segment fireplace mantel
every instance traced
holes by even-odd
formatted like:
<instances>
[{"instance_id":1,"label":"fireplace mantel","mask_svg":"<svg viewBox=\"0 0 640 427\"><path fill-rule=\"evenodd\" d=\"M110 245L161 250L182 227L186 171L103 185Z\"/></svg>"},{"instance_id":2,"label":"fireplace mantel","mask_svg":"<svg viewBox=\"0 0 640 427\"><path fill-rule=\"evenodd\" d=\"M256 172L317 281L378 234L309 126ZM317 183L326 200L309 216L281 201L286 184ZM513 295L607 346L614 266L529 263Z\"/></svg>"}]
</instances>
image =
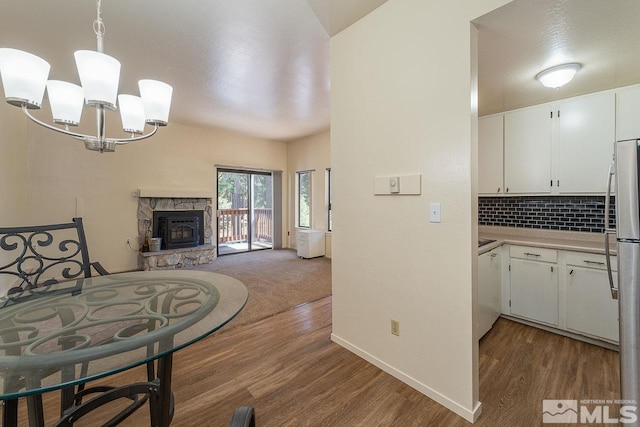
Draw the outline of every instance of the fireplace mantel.
<instances>
[{"instance_id":1,"label":"fireplace mantel","mask_svg":"<svg viewBox=\"0 0 640 427\"><path fill-rule=\"evenodd\" d=\"M144 198L193 198L212 199L212 195L211 191L201 190L167 189L137 189L137 197Z\"/></svg>"}]
</instances>

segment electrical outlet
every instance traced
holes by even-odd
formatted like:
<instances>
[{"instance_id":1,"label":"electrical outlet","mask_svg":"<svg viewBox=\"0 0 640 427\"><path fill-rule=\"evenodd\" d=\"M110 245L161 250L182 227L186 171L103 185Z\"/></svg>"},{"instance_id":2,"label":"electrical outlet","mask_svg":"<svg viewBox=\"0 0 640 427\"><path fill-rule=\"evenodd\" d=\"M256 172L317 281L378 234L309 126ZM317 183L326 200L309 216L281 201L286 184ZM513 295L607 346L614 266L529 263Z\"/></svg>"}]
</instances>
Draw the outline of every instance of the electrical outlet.
<instances>
[{"instance_id":1,"label":"electrical outlet","mask_svg":"<svg viewBox=\"0 0 640 427\"><path fill-rule=\"evenodd\" d=\"M394 335L399 336L400 334L399 325L399 321L392 319L391 320L391 333Z\"/></svg>"}]
</instances>

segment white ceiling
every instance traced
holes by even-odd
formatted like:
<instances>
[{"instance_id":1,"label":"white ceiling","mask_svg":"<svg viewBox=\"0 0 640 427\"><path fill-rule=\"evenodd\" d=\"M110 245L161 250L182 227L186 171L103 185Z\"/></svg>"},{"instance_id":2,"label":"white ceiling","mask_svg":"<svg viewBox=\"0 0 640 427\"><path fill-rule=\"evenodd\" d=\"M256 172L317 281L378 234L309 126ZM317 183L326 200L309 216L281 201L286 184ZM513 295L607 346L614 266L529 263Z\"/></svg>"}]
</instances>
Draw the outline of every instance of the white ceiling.
<instances>
[{"instance_id":1,"label":"white ceiling","mask_svg":"<svg viewBox=\"0 0 640 427\"><path fill-rule=\"evenodd\" d=\"M215 126L267 139L292 140L327 129L330 115L329 38L379 6L387 0L103 0L103 17L106 27L105 52L122 61L120 93L137 93L136 81L144 77L165 81L175 87L170 122L202 126ZM479 27L479 108L482 115L628 84L640 83L640 4L638 0L516 0L474 22ZM92 29L95 12L95 0L0 0L0 46L26 50L48 60L52 66L50 78L78 82L72 53L79 49L95 49L95 36ZM570 84L558 90L544 88L533 78L538 71L561 62L580 62L584 67Z\"/></svg>"},{"instance_id":2,"label":"white ceiling","mask_svg":"<svg viewBox=\"0 0 640 427\"><path fill-rule=\"evenodd\" d=\"M106 27L105 52L122 62L120 93L138 93L137 81L143 77L166 81L174 87L170 122L203 126L216 126L267 139L290 140L328 129L330 113L329 50L329 33L334 34L380 5L384 0L186 0L102 0L103 20ZM96 16L96 0L5 0L0 2L0 46L27 50L51 63L50 78L79 83L72 52L79 49L97 49L92 23Z\"/></svg>"},{"instance_id":3,"label":"white ceiling","mask_svg":"<svg viewBox=\"0 0 640 427\"><path fill-rule=\"evenodd\" d=\"M479 30L479 114L484 115L626 85L640 83L640 0L516 0L474 21ZM543 87L535 78L536 73L552 66L569 62L580 62L583 68L577 73L573 81L562 88L556 90Z\"/></svg>"}]
</instances>

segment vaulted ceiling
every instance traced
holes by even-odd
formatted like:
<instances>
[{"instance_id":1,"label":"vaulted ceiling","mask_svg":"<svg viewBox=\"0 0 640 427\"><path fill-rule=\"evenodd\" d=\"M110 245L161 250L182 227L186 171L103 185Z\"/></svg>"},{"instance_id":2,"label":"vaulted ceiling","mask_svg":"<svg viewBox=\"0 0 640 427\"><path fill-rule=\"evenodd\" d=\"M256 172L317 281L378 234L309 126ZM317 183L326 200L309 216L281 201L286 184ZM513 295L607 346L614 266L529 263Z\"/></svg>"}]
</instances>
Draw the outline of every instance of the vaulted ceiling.
<instances>
[{"instance_id":1,"label":"vaulted ceiling","mask_svg":"<svg viewBox=\"0 0 640 427\"><path fill-rule=\"evenodd\" d=\"M105 52L122 62L120 93L138 93L137 81L145 77L168 82L174 89L170 122L202 126L216 126L267 139L289 140L328 129L330 106L329 57L329 38L385 1L380 0L208 0L103 0L102 6L105 28ZM91 0L9 0L0 2L0 45L28 51L41 57L51 64L50 78L79 83L72 53L79 49L96 50L96 41L92 26L96 13L96 2Z\"/></svg>"}]
</instances>

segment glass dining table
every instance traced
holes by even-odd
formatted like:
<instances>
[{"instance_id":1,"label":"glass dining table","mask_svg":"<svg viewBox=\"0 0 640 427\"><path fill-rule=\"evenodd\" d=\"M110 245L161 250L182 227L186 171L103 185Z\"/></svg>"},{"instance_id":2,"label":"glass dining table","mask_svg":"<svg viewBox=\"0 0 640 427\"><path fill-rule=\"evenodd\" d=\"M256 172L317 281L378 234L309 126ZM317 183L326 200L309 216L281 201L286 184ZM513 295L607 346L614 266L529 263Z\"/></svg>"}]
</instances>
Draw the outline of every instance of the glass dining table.
<instances>
[{"instance_id":1,"label":"glass dining table","mask_svg":"<svg viewBox=\"0 0 640 427\"><path fill-rule=\"evenodd\" d=\"M29 290L0 299L0 398L3 404L3 426L18 426L18 398L26 397L29 426L44 426L42 393L61 389L60 419L54 425L67 426L104 404L124 398L129 405L103 425L115 425L148 402L152 426L168 426L173 418L174 399L171 389L171 373L174 353L218 330L242 310L248 298L248 290L239 280L221 274L190 270L166 270L124 273L77 280ZM112 375L146 363L148 381L111 387L91 387L87 382Z\"/></svg>"}]
</instances>

